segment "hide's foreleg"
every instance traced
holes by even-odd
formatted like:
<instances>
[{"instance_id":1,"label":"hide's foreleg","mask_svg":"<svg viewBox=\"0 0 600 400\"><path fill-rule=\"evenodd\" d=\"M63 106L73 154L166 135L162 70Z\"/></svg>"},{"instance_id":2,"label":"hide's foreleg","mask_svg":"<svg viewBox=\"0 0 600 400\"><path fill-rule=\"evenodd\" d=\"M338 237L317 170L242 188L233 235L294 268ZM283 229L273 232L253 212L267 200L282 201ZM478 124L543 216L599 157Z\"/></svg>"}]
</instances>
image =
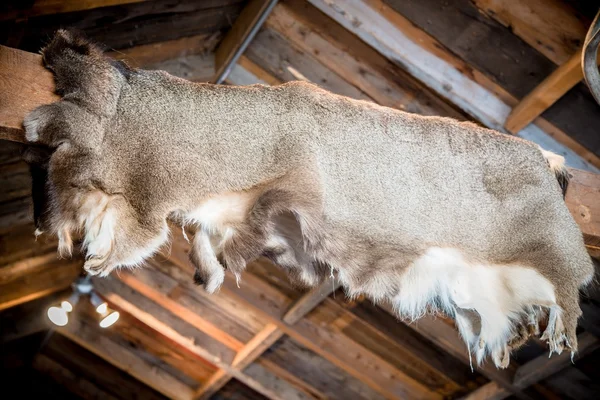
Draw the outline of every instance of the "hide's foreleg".
<instances>
[{"instance_id":1,"label":"hide's foreleg","mask_svg":"<svg viewBox=\"0 0 600 400\"><path fill-rule=\"evenodd\" d=\"M198 229L194 237L190 254L190 260L196 269L194 276L195 283L199 285L204 285L206 291L213 294L222 284L224 280L224 266L220 263L214 250L209 235L202 229Z\"/></svg>"}]
</instances>

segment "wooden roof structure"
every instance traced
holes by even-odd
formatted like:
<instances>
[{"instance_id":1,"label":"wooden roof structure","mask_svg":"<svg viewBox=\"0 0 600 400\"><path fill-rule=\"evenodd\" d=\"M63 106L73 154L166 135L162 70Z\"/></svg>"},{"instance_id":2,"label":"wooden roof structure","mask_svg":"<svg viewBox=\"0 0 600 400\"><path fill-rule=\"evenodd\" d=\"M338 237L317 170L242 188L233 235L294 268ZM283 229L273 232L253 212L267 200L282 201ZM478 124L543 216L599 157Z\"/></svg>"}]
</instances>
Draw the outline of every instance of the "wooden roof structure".
<instances>
[{"instance_id":1,"label":"wooden roof structure","mask_svg":"<svg viewBox=\"0 0 600 400\"><path fill-rule=\"evenodd\" d=\"M81 272L82 259L57 259L54 239L34 239L31 203L31 182L27 165L20 160L23 115L34 107L54 100L51 74L44 70L36 53L58 27L76 28L105 46L112 55L140 68L164 70L193 81L210 81L240 43L266 2L261 0L27 0L9 0L0 5L0 51L0 342L5 394L17 389L21 396L49 395L62 398L153 399L431 399L454 398L483 399L596 399L600 393L600 293L596 288L583 295L579 353L572 364L568 353L548 359L545 345L534 340L517 353L507 370L498 370L488 363L471 371L468 353L450 319L427 317L410 324L396 320L387 304L375 305L361 298L348 300L332 279L309 291L292 285L283 272L262 259L250 265L239 287L230 275L219 293L211 296L193 284L186 240L174 229L172 245L139 270L116 273L105 279L94 279L95 288L111 307L121 312L121 319L107 330L99 327L92 306L82 300L65 328L51 327L45 309L70 295L70 286ZM600 257L600 108L581 81L580 46L597 8L582 0L530 0L518 3L508 0L283 0L275 7L226 80L231 84L274 84L297 79L309 80L334 92L417 113L473 120L486 126L530 139L565 155L574 175L565 201L582 230L591 256Z\"/></svg>"}]
</instances>

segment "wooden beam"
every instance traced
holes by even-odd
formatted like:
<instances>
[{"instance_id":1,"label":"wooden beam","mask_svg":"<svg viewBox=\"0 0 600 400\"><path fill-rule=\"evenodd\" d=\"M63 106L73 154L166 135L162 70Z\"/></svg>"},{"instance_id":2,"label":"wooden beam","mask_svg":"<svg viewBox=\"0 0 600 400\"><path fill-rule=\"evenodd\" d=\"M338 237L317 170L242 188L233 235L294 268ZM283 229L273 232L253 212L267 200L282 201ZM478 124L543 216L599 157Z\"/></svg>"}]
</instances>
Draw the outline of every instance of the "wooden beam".
<instances>
[{"instance_id":1,"label":"wooden beam","mask_svg":"<svg viewBox=\"0 0 600 400\"><path fill-rule=\"evenodd\" d=\"M30 7L2 13L0 13L0 21L7 20L29 18L43 15L64 13L118 5L146 1L144 0L35 0Z\"/></svg>"},{"instance_id":2,"label":"wooden beam","mask_svg":"<svg viewBox=\"0 0 600 400\"><path fill-rule=\"evenodd\" d=\"M514 377L513 388L511 391L495 382L491 382L477 389L465 397L465 400L502 400L562 370L570 365L572 361L570 352L566 351L559 355L555 355L549 358L544 354L532 360L518 368ZM600 341L592 334L585 332L578 337L579 349L576 358L580 359L591 353L600 347Z\"/></svg>"},{"instance_id":3,"label":"wooden beam","mask_svg":"<svg viewBox=\"0 0 600 400\"><path fill-rule=\"evenodd\" d=\"M512 32L556 64L561 65L568 61L571 57L582 46L590 21L584 21L568 3L560 0L529 0L525 2L516 2L509 0L473 0L474 4L484 13L493 19L510 28Z\"/></svg>"},{"instance_id":4,"label":"wooden beam","mask_svg":"<svg viewBox=\"0 0 600 400\"><path fill-rule=\"evenodd\" d=\"M116 294L111 294L106 297L108 303L125 312L138 320L165 338L186 349L191 353L199 357L208 361L219 368L222 369L251 388L270 399L282 399L279 394L263 387L260 382L245 375L225 362L219 357L212 354L203 348L196 345L193 341L177 332L164 322L159 320L155 317L147 312L128 302Z\"/></svg>"},{"instance_id":5,"label":"wooden beam","mask_svg":"<svg viewBox=\"0 0 600 400\"><path fill-rule=\"evenodd\" d=\"M26 260L9 265L0 269L0 310L2 310L60 291L69 287L81 272L83 262L77 259L68 261L55 259L57 255L53 254L50 261L44 256L34 260Z\"/></svg>"},{"instance_id":6,"label":"wooden beam","mask_svg":"<svg viewBox=\"0 0 600 400\"><path fill-rule=\"evenodd\" d=\"M168 373L142 358L131 349L122 346L112 341L98 325L90 321L91 315L86 318L80 307L77 307L68 324L64 327L57 328L57 332L105 360L116 367L126 372L169 398L187 400L191 398L193 391L190 387Z\"/></svg>"},{"instance_id":7,"label":"wooden beam","mask_svg":"<svg viewBox=\"0 0 600 400\"><path fill-rule=\"evenodd\" d=\"M504 125L507 130L512 133L517 133L523 129L557 101L583 79L583 73L581 63L581 50L577 50L573 56L558 68L513 108Z\"/></svg>"},{"instance_id":8,"label":"wooden beam","mask_svg":"<svg viewBox=\"0 0 600 400\"><path fill-rule=\"evenodd\" d=\"M155 69L152 66L166 61L183 58L194 55L202 55L213 50L220 37L218 33L216 34L202 34L171 40L143 45L133 47L117 51L113 51L106 53L110 56L116 59L125 61L131 66L137 68Z\"/></svg>"},{"instance_id":9,"label":"wooden beam","mask_svg":"<svg viewBox=\"0 0 600 400\"><path fill-rule=\"evenodd\" d=\"M247 40L252 33L253 29L260 19L268 10L272 6L270 0L250 0L237 19L231 28L217 48L215 54L215 79L223 73L228 64L235 61L236 54L241 47L245 40Z\"/></svg>"},{"instance_id":10,"label":"wooden beam","mask_svg":"<svg viewBox=\"0 0 600 400\"><path fill-rule=\"evenodd\" d=\"M565 200L568 208L583 233L585 243L591 253L596 252L600 247L600 174L596 174L584 171L571 169L569 171L572 176L571 180L569 184Z\"/></svg>"},{"instance_id":11,"label":"wooden beam","mask_svg":"<svg viewBox=\"0 0 600 400\"><path fill-rule=\"evenodd\" d=\"M327 298L331 294L341 287L341 284L333 278L327 278L324 282L313 288L301 298L294 303L283 316L282 320L288 324L292 325L297 322Z\"/></svg>"},{"instance_id":12,"label":"wooden beam","mask_svg":"<svg viewBox=\"0 0 600 400\"><path fill-rule=\"evenodd\" d=\"M88 382L121 399L164 400L164 396L126 372L121 370L102 358L75 343L61 334L52 334L36 355L47 357L57 363L63 368L75 374L76 382ZM134 353L149 361L149 356L140 354L143 350L137 341L133 347L123 346L129 349ZM112 331L103 330L104 335L113 338ZM112 327L122 325L122 321Z\"/></svg>"},{"instance_id":13,"label":"wooden beam","mask_svg":"<svg viewBox=\"0 0 600 400\"><path fill-rule=\"evenodd\" d=\"M244 347L244 344L226 332L217 327L209 321L169 297L158 290L142 282L130 273L124 272L119 274L118 279L137 292L156 303L169 312L185 321L189 324L233 350L238 351Z\"/></svg>"},{"instance_id":14,"label":"wooden beam","mask_svg":"<svg viewBox=\"0 0 600 400\"><path fill-rule=\"evenodd\" d=\"M53 102L60 98L54 94L54 82L52 74L42 66L42 59L40 55L17 50L0 45L0 139L24 142L24 133L22 129L23 118L36 107Z\"/></svg>"},{"instance_id":15,"label":"wooden beam","mask_svg":"<svg viewBox=\"0 0 600 400\"><path fill-rule=\"evenodd\" d=\"M267 349L284 335L283 331L279 329L277 325L270 323L262 330L238 352L232 363L232 366L242 370L262 355ZM328 279L317 287L312 289L298 300L294 304L282 318L283 322L293 325L321 303L322 303L327 296L339 288L339 283L335 283ZM203 399L208 398L215 393L231 379L231 376L221 369L197 392L197 397Z\"/></svg>"},{"instance_id":16,"label":"wooden beam","mask_svg":"<svg viewBox=\"0 0 600 400\"><path fill-rule=\"evenodd\" d=\"M285 334L274 324L269 324L261 331L238 352L231 365L233 367L241 371L257 359L272 345ZM195 394L195 399L207 399L220 390L233 377L225 371L221 369L214 374L210 379L201 386Z\"/></svg>"}]
</instances>

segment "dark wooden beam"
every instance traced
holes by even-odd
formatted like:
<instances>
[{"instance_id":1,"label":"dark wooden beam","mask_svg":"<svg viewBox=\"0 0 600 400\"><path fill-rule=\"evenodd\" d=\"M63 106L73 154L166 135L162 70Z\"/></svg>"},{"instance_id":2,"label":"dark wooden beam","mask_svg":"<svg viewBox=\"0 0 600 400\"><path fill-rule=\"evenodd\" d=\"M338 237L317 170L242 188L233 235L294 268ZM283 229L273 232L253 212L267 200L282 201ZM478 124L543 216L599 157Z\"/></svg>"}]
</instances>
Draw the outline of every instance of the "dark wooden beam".
<instances>
[{"instance_id":1,"label":"dark wooden beam","mask_svg":"<svg viewBox=\"0 0 600 400\"><path fill-rule=\"evenodd\" d=\"M83 262L77 259L66 261L57 259L56 253L49 255L13 263L0 269L0 311L68 288L82 271Z\"/></svg>"},{"instance_id":2,"label":"dark wooden beam","mask_svg":"<svg viewBox=\"0 0 600 400\"><path fill-rule=\"evenodd\" d=\"M341 287L341 284L333 278L328 278L317 286L309 290L303 297L298 300L287 310L282 319L285 323L292 325L297 322L327 298L331 294Z\"/></svg>"},{"instance_id":3,"label":"dark wooden beam","mask_svg":"<svg viewBox=\"0 0 600 400\"><path fill-rule=\"evenodd\" d=\"M239 57L238 52L242 50L242 45L249 40L251 40L251 35L256 33L256 26L259 22L272 7L272 1L266 0L250 0L234 23L217 48L215 54L215 77L213 81L220 77L231 64L237 61L236 57Z\"/></svg>"},{"instance_id":4,"label":"dark wooden beam","mask_svg":"<svg viewBox=\"0 0 600 400\"><path fill-rule=\"evenodd\" d=\"M0 13L0 21L15 19L22 19L51 14L57 14L91 9L139 2L145 0L87 0L83 1L79 0L34 0L29 7L25 6L17 7L14 9L10 9L6 12Z\"/></svg>"},{"instance_id":5,"label":"dark wooden beam","mask_svg":"<svg viewBox=\"0 0 600 400\"><path fill-rule=\"evenodd\" d=\"M511 389L501 386L496 382L491 382L479 388L465 397L465 400L502 400L562 370L570 365L572 361L570 352L566 351L559 355L555 355L549 358L544 354L523 365L517 369ZM580 359L591 353L600 347L600 341L593 335L587 332L582 334L578 338L579 349L575 358Z\"/></svg>"},{"instance_id":6,"label":"dark wooden beam","mask_svg":"<svg viewBox=\"0 0 600 400\"><path fill-rule=\"evenodd\" d=\"M193 389L172 375L152 363L140 355L138 350L133 343L127 347L112 340L108 334L94 322L94 311L84 303L79 305L71 316L68 324L64 327L57 328L57 332L64 336L113 365L119 369L126 372L138 380L151 387L169 398L187 400L191 398Z\"/></svg>"}]
</instances>

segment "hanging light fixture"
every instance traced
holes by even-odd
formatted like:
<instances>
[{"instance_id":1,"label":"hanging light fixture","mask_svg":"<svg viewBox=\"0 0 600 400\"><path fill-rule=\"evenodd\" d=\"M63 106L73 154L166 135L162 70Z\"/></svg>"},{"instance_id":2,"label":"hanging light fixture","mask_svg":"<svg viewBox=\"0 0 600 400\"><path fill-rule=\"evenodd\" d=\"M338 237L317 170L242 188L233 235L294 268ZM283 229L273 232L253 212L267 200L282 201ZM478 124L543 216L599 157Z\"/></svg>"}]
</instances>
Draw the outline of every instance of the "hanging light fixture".
<instances>
[{"instance_id":1,"label":"hanging light fixture","mask_svg":"<svg viewBox=\"0 0 600 400\"><path fill-rule=\"evenodd\" d=\"M69 320L69 315L82 296L89 296L90 301L101 318L99 322L100 327L106 328L112 325L118 320L120 316L119 312L111 309L94 291L90 275L80 277L72 284L73 292L68 300L64 300L57 306L52 306L48 308L47 315L51 322L58 326L64 326L68 324Z\"/></svg>"}]
</instances>

